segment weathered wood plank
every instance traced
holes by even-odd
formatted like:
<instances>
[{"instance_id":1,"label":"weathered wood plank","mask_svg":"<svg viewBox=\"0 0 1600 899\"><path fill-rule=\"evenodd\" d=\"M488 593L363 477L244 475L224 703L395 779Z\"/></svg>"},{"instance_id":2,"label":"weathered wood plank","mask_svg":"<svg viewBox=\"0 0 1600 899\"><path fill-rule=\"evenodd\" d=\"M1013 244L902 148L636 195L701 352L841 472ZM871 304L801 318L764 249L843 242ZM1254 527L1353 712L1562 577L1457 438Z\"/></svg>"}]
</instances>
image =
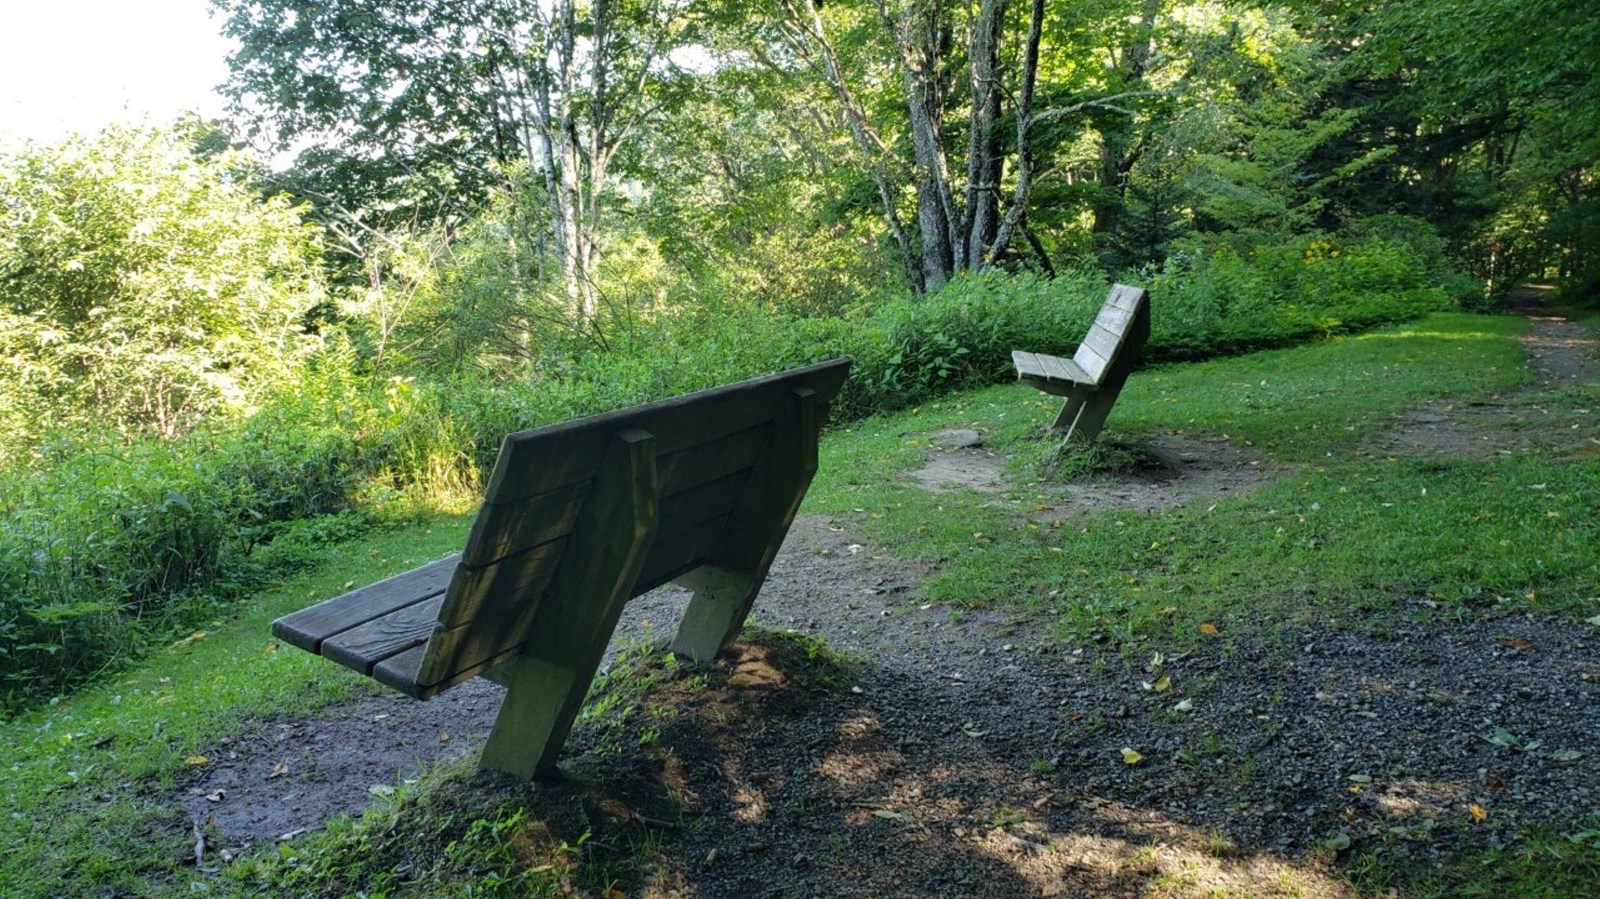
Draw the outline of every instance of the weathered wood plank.
<instances>
[{"instance_id":1,"label":"weathered wood plank","mask_svg":"<svg viewBox=\"0 0 1600 899\"><path fill-rule=\"evenodd\" d=\"M729 515L724 515L668 538L663 537L657 540L640 572L639 581L635 589L636 594L646 592L672 580L684 572L704 562L710 552L719 542L728 529Z\"/></svg>"},{"instance_id":2,"label":"weathered wood plank","mask_svg":"<svg viewBox=\"0 0 1600 899\"><path fill-rule=\"evenodd\" d=\"M272 623L272 633L287 643L310 652L319 653L323 641L339 633L364 624L397 609L444 592L449 584L461 554L454 555L358 589L278 619Z\"/></svg>"},{"instance_id":3,"label":"weathered wood plank","mask_svg":"<svg viewBox=\"0 0 1600 899\"><path fill-rule=\"evenodd\" d=\"M1085 383L1098 384L1103 378L1110 361L1086 344L1080 344L1072 360L1083 370L1085 377Z\"/></svg>"},{"instance_id":4,"label":"weathered wood plank","mask_svg":"<svg viewBox=\"0 0 1600 899\"><path fill-rule=\"evenodd\" d=\"M1096 318L1095 323L1119 338L1124 335L1135 314L1136 310L1109 306L1103 307Z\"/></svg>"},{"instance_id":5,"label":"weathered wood plank","mask_svg":"<svg viewBox=\"0 0 1600 899\"><path fill-rule=\"evenodd\" d=\"M663 497L668 497L684 491L696 488L752 466L761 450L766 446L771 434L771 423L769 419L754 427L677 452L664 454L656 459Z\"/></svg>"},{"instance_id":6,"label":"weathered wood plank","mask_svg":"<svg viewBox=\"0 0 1600 899\"><path fill-rule=\"evenodd\" d=\"M1013 350L1012 355L1014 366L1021 378L1031 378L1046 379L1050 377L1036 353L1019 350Z\"/></svg>"},{"instance_id":7,"label":"weathered wood plank","mask_svg":"<svg viewBox=\"0 0 1600 899\"><path fill-rule=\"evenodd\" d=\"M588 497L592 482L582 481L511 504L485 503L480 509L468 537L462 559L464 566L481 567L570 533L582 504Z\"/></svg>"},{"instance_id":8,"label":"weathered wood plank","mask_svg":"<svg viewBox=\"0 0 1600 899\"><path fill-rule=\"evenodd\" d=\"M831 400L848 374L849 360L832 361L650 404L509 435L502 446L486 491L486 501L505 503L591 477L608 435L631 427L656 434L658 454L669 454L746 430L771 419L780 397L793 386L807 386Z\"/></svg>"},{"instance_id":9,"label":"weathered wood plank","mask_svg":"<svg viewBox=\"0 0 1600 899\"><path fill-rule=\"evenodd\" d=\"M481 608L490 602L515 601L522 597L533 597L548 584L569 538L563 537L529 549L479 568L460 566L451 581L438 619L443 627L454 626L473 619Z\"/></svg>"},{"instance_id":10,"label":"weathered wood plank","mask_svg":"<svg viewBox=\"0 0 1600 899\"><path fill-rule=\"evenodd\" d=\"M443 594L435 596L395 610L383 616L329 638L323 642L321 652L323 656L369 676L375 665L384 660L426 642L434 630Z\"/></svg>"},{"instance_id":11,"label":"weathered wood plank","mask_svg":"<svg viewBox=\"0 0 1600 899\"><path fill-rule=\"evenodd\" d=\"M1113 288L1108 297L1107 303L1115 307L1130 310L1136 309L1141 302L1146 298L1147 294L1144 289L1126 285L1116 284Z\"/></svg>"},{"instance_id":12,"label":"weathered wood plank","mask_svg":"<svg viewBox=\"0 0 1600 899\"><path fill-rule=\"evenodd\" d=\"M427 643L390 657L375 666L372 675L378 681L415 699L426 700L450 687L489 673L508 662L517 652L520 645L497 656L488 657L473 666L464 667L438 683L427 685L421 683L417 678L428 647Z\"/></svg>"},{"instance_id":13,"label":"weathered wood plank","mask_svg":"<svg viewBox=\"0 0 1600 899\"><path fill-rule=\"evenodd\" d=\"M1083 341L1083 345L1089 348L1108 362L1115 359L1122 342L1122 335L1111 332L1097 324L1091 326Z\"/></svg>"},{"instance_id":14,"label":"weathered wood plank","mask_svg":"<svg viewBox=\"0 0 1600 899\"><path fill-rule=\"evenodd\" d=\"M816 394L807 388L797 388L787 399L787 410L777 419L772 446L751 477L751 484L732 513L723 538L707 553L706 564L714 574L698 585L672 645L674 651L700 662L709 661L737 635L797 512L818 465L818 443L821 425Z\"/></svg>"},{"instance_id":15,"label":"weathered wood plank","mask_svg":"<svg viewBox=\"0 0 1600 899\"><path fill-rule=\"evenodd\" d=\"M739 500L751 475L750 468L724 476L719 479L661 499L659 515L660 519L656 539L658 543L699 527L728 514Z\"/></svg>"}]
</instances>

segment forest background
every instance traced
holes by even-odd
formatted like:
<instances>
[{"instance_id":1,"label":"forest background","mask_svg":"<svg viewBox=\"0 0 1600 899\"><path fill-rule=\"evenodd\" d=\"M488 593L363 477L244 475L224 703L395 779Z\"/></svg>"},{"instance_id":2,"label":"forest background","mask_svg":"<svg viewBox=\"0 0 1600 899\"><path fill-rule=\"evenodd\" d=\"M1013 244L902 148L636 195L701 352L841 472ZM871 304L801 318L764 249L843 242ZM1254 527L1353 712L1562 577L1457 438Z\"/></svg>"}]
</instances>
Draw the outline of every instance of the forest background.
<instances>
[{"instance_id":1,"label":"forest background","mask_svg":"<svg viewBox=\"0 0 1600 899\"><path fill-rule=\"evenodd\" d=\"M505 433L847 353L857 366L834 414L841 420L914 405L939 392L1009 378L1009 348L1070 352L1111 279L1148 286L1156 309L1150 359L1187 359L1290 343L1453 307L1486 312L1526 279L1551 278L1571 302L1594 302L1600 238L1600 22L1577 0L1247 3L1152 0L737 0L428 0L424 2L215 0L219 23L234 41L228 120L120 127L0 152L0 599L0 705L10 713L51 699L317 559L337 540L426 509L469 504Z\"/></svg>"}]
</instances>

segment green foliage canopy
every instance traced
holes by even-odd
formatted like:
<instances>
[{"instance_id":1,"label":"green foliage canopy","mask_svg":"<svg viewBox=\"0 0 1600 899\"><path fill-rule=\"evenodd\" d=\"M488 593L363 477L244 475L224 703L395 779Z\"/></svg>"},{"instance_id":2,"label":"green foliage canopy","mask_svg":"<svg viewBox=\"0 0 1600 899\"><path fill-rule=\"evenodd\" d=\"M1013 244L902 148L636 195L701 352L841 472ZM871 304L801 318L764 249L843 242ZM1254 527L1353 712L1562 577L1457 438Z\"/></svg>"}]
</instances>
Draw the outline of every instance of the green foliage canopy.
<instances>
[{"instance_id":1,"label":"green foliage canopy","mask_svg":"<svg viewBox=\"0 0 1600 899\"><path fill-rule=\"evenodd\" d=\"M182 129L112 128L94 137L75 137L55 146L26 145L0 160L0 358L0 416L13 452L52 426L94 425L93 429L172 436L209 414L246 407L266 388L284 379L307 343L300 319L319 296L318 236L284 199L262 199L250 185L242 158L230 153L198 158Z\"/></svg>"}]
</instances>

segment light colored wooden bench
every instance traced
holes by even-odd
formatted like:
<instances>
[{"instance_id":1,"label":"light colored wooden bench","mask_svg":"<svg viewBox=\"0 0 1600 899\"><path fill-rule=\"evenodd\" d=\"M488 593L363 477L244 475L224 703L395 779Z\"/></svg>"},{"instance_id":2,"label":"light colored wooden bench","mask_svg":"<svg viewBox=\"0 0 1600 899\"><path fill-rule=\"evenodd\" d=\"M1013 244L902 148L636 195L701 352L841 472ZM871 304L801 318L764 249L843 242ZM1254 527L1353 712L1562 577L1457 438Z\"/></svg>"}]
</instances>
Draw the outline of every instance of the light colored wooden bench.
<instances>
[{"instance_id":1,"label":"light colored wooden bench","mask_svg":"<svg viewBox=\"0 0 1600 899\"><path fill-rule=\"evenodd\" d=\"M1150 315L1147 291L1140 288L1119 284L1114 286L1074 356L1069 359L1014 349L1012 356L1019 379L1046 393L1067 398L1051 429L1065 433L1067 442L1075 437L1090 441L1098 435L1129 374L1136 363L1149 336Z\"/></svg>"},{"instance_id":2,"label":"light colored wooden bench","mask_svg":"<svg viewBox=\"0 0 1600 899\"><path fill-rule=\"evenodd\" d=\"M627 600L673 580L694 590L671 649L696 661L709 661L737 635L816 470L818 430L848 372L850 359L837 360L643 406L509 435L501 449L463 552L276 620L272 632L285 642L336 661L420 700L476 676L488 676L509 687L480 760L480 766L528 777L551 773Z\"/></svg>"}]
</instances>

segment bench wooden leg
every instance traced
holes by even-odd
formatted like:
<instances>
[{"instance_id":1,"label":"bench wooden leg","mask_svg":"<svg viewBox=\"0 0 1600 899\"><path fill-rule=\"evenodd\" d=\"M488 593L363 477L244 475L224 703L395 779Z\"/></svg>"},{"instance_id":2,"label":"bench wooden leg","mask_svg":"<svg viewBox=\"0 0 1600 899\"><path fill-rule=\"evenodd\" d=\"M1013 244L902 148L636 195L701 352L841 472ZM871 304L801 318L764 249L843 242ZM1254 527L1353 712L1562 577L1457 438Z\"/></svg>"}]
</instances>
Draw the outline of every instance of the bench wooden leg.
<instances>
[{"instance_id":1,"label":"bench wooden leg","mask_svg":"<svg viewBox=\"0 0 1600 899\"><path fill-rule=\"evenodd\" d=\"M566 552L591 561L587 566L563 566L534 614L525 648L507 667L508 691L480 760L480 766L527 778L552 772L650 548L658 526L658 490L654 438L640 430L620 433L605 450L594 481L596 491L576 522Z\"/></svg>"},{"instance_id":2,"label":"bench wooden leg","mask_svg":"<svg viewBox=\"0 0 1600 899\"><path fill-rule=\"evenodd\" d=\"M1060 412L1051 426L1052 431L1067 433L1069 440L1078 420L1087 404L1084 397L1074 395L1067 398Z\"/></svg>"},{"instance_id":3,"label":"bench wooden leg","mask_svg":"<svg viewBox=\"0 0 1600 899\"><path fill-rule=\"evenodd\" d=\"M576 720L622 610L626 598L589 623L591 636L587 645L564 659L539 658L523 653L505 667L506 694L480 759L480 768L507 772L526 779L555 772L562 748Z\"/></svg>"},{"instance_id":4,"label":"bench wooden leg","mask_svg":"<svg viewBox=\"0 0 1600 899\"><path fill-rule=\"evenodd\" d=\"M678 579L678 583L695 591L671 648L673 652L704 664L736 638L804 497L817 468L820 416L815 391L800 387L786 398L791 407L780 417L765 453L750 477L751 483L764 485L764 490L749 492L730 517L723 544L713 562Z\"/></svg>"},{"instance_id":5,"label":"bench wooden leg","mask_svg":"<svg viewBox=\"0 0 1600 899\"><path fill-rule=\"evenodd\" d=\"M693 590L694 594L670 648L673 653L702 664L711 661L742 627L743 619L762 583L762 579L746 572L723 568L703 567L678 580L678 584Z\"/></svg>"}]
</instances>

